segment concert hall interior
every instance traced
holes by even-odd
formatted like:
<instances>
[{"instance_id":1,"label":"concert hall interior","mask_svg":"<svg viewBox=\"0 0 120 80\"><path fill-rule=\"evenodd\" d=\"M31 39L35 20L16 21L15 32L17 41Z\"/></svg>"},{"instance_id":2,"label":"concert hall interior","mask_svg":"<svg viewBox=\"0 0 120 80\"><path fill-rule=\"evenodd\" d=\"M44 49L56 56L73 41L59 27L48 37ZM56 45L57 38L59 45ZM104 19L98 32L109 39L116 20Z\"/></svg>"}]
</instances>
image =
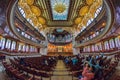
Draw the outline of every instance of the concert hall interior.
<instances>
[{"instance_id":1,"label":"concert hall interior","mask_svg":"<svg viewBox=\"0 0 120 80\"><path fill-rule=\"evenodd\" d=\"M0 0L0 80L68 80L120 80L120 0Z\"/></svg>"}]
</instances>

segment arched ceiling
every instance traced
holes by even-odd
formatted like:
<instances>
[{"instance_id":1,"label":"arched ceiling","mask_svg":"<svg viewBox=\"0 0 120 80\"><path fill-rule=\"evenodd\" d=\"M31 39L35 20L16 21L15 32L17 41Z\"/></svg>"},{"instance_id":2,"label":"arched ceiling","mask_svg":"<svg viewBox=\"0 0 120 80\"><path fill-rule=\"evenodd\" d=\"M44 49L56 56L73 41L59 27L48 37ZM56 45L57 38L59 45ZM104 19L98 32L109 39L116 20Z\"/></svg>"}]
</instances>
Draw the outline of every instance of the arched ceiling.
<instances>
[{"instance_id":1,"label":"arched ceiling","mask_svg":"<svg viewBox=\"0 0 120 80\"><path fill-rule=\"evenodd\" d=\"M77 29L81 30L83 26L84 27L87 26L88 20L90 20L91 18L91 20L95 18L95 13L98 8L102 6L103 2L102 0L19 0L18 5L18 6L24 10L25 14L25 18L30 19L31 19L32 22L35 27L39 27L39 29L44 30L46 33L55 29L56 28L62 27L63 29L68 31L72 33L74 33L76 30Z\"/></svg>"}]
</instances>

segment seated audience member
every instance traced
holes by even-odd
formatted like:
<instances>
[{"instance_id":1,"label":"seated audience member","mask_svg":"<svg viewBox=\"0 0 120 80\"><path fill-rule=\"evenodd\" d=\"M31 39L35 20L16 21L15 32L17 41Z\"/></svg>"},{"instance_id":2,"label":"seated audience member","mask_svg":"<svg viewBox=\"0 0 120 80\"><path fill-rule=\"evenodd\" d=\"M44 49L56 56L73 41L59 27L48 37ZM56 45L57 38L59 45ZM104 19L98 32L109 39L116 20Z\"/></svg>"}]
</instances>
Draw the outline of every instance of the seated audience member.
<instances>
[{"instance_id":1,"label":"seated audience member","mask_svg":"<svg viewBox=\"0 0 120 80\"><path fill-rule=\"evenodd\" d=\"M87 59L85 60L90 61L91 57L90 55L85 58Z\"/></svg>"},{"instance_id":2,"label":"seated audience member","mask_svg":"<svg viewBox=\"0 0 120 80\"><path fill-rule=\"evenodd\" d=\"M104 53L100 53L101 57L105 56L104 55Z\"/></svg>"},{"instance_id":3,"label":"seated audience member","mask_svg":"<svg viewBox=\"0 0 120 80\"><path fill-rule=\"evenodd\" d=\"M69 60L66 56L65 61L65 63L68 64Z\"/></svg>"},{"instance_id":4,"label":"seated audience member","mask_svg":"<svg viewBox=\"0 0 120 80\"><path fill-rule=\"evenodd\" d=\"M24 58L20 58L20 60L19 64L21 65L25 65L25 63Z\"/></svg>"},{"instance_id":5,"label":"seated audience member","mask_svg":"<svg viewBox=\"0 0 120 80\"><path fill-rule=\"evenodd\" d=\"M99 62L98 60L95 66L94 64L95 70L95 77L96 79L102 77L102 68L99 64Z\"/></svg>"},{"instance_id":6,"label":"seated audience member","mask_svg":"<svg viewBox=\"0 0 120 80\"><path fill-rule=\"evenodd\" d=\"M103 62L104 62L102 58L99 62L99 65L102 66L103 66Z\"/></svg>"},{"instance_id":7,"label":"seated audience member","mask_svg":"<svg viewBox=\"0 0 120 80\"><path fill-rule=\"evenodd\" d=\"M99 57L99 55L96 55L96 61Z\"/></svg>"},{"instance_id":8,"label":"seated audience member","mask_svg":"<svg viewBox=\"0 0 120 80\"><path fill-rule=\"evenodd\" d=\"M92 66L96 64L96 61L94 56L90 58L92 59L89 60L89 65Z\"/></svg>"},{"instance_id":9,"label":"seated audience member","mask_svg":"<svg viewBox=\"0 0 120 80\"><path fill-rule=\"evenodd\" d=\"M83 72L82 73L83 78L79 79L82 80L92 80L94 77L94 66L90 66L89 68L84 68Z\"/></svg>"},{"instance_id":10,"label":"seated audience member","mask_svg":"<svg viewBox=\"0 0 120 80\"><path fill-rule=\"evenodd\" d=\"M83 71L86 70L86 71L89 70L89 66L90 67L87 61L84 63ZM79 77L79 79L83 78L84 76L80 74Z\"/></svg>"},{"instance_id":11,"label":"seated audience member","mask_svg":"<svg viewBox=\"0 0 120 80\"><path fill-rule=\"evenodd\" d=\"M74 65L77 64L78 60L75 56L72 60L72 64Z\"/></svg>"},{"instance_id":12,"label":"seated audience member","mask_svg":"<svg viewBox=\"0 0 120 80\"><path fill-rule=\"evenodd\" d=\"M45 60L45 65L49 65L47 60Z\"/></svg>"}]
</instances>

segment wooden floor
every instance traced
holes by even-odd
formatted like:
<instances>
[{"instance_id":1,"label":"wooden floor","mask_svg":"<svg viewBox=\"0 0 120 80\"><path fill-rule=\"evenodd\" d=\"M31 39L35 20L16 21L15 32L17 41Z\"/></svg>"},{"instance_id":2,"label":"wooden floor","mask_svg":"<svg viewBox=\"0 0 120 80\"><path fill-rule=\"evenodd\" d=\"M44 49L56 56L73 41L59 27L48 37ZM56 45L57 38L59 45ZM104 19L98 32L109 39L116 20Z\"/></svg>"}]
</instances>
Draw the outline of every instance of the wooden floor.
<instances>
[{"instance_id":1,"label":"wooden floor","mask_svg":"<svg viewBox=\"0 0 120 80\"><path fill-rule=\"evenodd\" d=\"M65 66L65 65L62 60L58 60L57 64L54 70L53 75L51 78L51 80L72 80L72 76L68 75L69 73L70 72L66 70L68 70ZM4 68L1 63L0 61L0 80L10 80L10 79L4 70ZM116 71L109 80L118 80L120 79L116 79L118 75L119 77L120 75L120 61L119 64L117 68L116 67ZM73 80L78 80L78 79L74 77ZM43 80L50 80L45 78L44 78Z\"/></svg>"}]
</instances>

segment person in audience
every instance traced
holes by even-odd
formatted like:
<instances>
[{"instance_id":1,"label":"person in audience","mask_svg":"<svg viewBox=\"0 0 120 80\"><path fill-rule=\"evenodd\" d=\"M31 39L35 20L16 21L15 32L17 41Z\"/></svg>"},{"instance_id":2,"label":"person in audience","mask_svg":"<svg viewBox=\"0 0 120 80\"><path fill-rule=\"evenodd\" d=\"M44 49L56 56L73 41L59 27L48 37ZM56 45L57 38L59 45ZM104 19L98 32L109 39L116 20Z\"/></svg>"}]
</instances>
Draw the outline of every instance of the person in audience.
<instances>
[{"instance_id":1,"label":"person in audience","mask_svg":"<svg viewBox=\"0 0 120 80\"><path fill-rule=\"evenodd\" d=\"M88 57L84 57L82 60L82 64L80 65L84 66L86 63L87 61L88 63L87 58Z\"/></svg>"},{"instance_id":2,"label":"person in audience","mask_svg":"<svg viewBox=\"0 0 120 80\"><path fill-rule=\"evenodd\" d=\"M82 73L83 78L79 79L82 80L92 80L94 77L94 66L90 66L88 69L87 67L85 68L84 69Z\"/></svg>"},{"instance_id":3,"label":"person in audience","mask_svg":"<svg viewBox=\"0 0 120 80\"><path fill-rule=\"evenodd\" d=\"M100 53L100 56L103 57L104 55L104 53Z\"/></svg>"},{"instance_id":4,"label":"person in audience","mask_svg":"<svg viewBox=\"0 0 120 80\"><path fill-rule=\"evenodd\" d=\"M65 59L65 63L68 64L69 60L67 56Z\"/></svg>"},{"instance_id":5,"label":"person in audience","mask_svg":"<svg viewBox=\"0 0 120 80\"><path fill-rule=\"evenodd\" d=\"M102 68L99 64L99 60L98 59L96 65L94 65L95 69L95 79L103 77L102 76Z\"/></svg>"},{"instance_id":6,"label":"person in audience","mask_svg":"<svg viewBox=\"0 0 120 80\"><path fill-rule=\"evenodd\" d=\"M96 64L96 60L94 56L93 55L89 61L89 65L92 66Z\"/></svg>"},{"instance_id":7,"label":"person in audience","mask_svg":"<svg viewBox=\"0 0 120 80\"><path fill-rule=\"evenodd\" d=\"M20 58L20 60L19 64L21 65L25 65L25 63L24 58Z\"/></svg>"},{"instance_id":8,"label":"person in audience","mask_svg":"<svg viewBox=\"0 0 120 80\"><path fill-rule=\"evenodd\" d=\"M99 57L99 55L96 55L96 61Z\"/></svg>"},{"instance_id":9,"label":"person in audience","mask_svg":"<svg viewBox=\"0 0 120 80\"><path fill-rule=\"evenodd\" d=\"M104 60L102 59L100 59L99 64L100 66L104 66L103 65Z\"/></svg>"},{"instance_id":10,"label":"person in audience","mask_svg":"<svg viewBox=\"0 0 120 80\"><path fill-rule=\"evenodd\" d=\"M72 57L72 63L73 65L77 64L78 60L75 56L73 59Z\"/></svg>"},{"instance_id":11,"label":"person in audience","mask_svg":"<svg viewBox=\"0 0 120 80\"><path fill-rule=\"evenodd\" d=\"M49 61L45 60L45 65L49 66L48 65L48 62Z\"/></svg>"},{"instance_id":12,"label":"person in audience","mask_svg":"<svg viewBox=\"0 0 120 80\"><path fill-rule=\"evenodd\" d=\"M83 67L83 72L85 70L89 70L89 66L90 67L87 61L86 61ZM79 76L79 79L83 78L83 75L81 73Z\"/></svg>"}]
</instances>

